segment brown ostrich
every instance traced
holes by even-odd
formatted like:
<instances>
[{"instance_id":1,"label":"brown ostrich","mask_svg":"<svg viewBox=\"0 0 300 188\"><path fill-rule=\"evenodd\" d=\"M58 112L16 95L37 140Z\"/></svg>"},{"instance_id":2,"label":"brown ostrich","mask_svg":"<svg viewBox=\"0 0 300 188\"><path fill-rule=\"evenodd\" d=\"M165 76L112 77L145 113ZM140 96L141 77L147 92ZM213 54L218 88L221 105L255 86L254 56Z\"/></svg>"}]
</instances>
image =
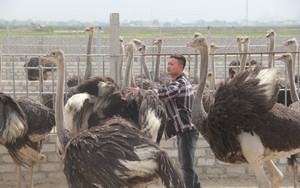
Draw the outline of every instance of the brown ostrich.
<instances>
[{"instance_id":1,"label":"brown ostrich","mask_svg":"<svg viewBox=\"0 0 300 188\"><path fill-rule=\"evenodd\" d=\"M185 187L182 178L165 151L161 148L147 136L139 130L133 126L131 122L121 117L113 117L98 126L89 129L73 137L65 126L64 122L63 105L64 79L65 70L64 52L61 50L53 50L44 58L51 59L57 64L58 78L55 111L55 119L58 137L65 151L64 166L64 171L69 187L73 188L82 187L90 188L101 187L144 187L160 179L166 187Z\"/></svg>"},{"instance_id":2,"label":"brown ostrich","mask_svg":"<svg viewBox=\"0 0 300 188\"><path fill-rule=\"evenodd\" d=\"M21 166L28 167L30 168L30 183L29 187L33 188L33 176L34 172L33 169L34 165L46 158L41 152L42 146L42 142L50 132L55 125L54 112L53 110L48 108L39 102L29 98L15 98L15 99L10 96L3 93L0 93L0 140L0 144L4 145L7 148L8 152L17 166L18 188L24 187L22 185Z\"/></svg>"},{"instance_id":3,"label":"brown ostrich","mask_svg":"<svg viewBox=\"0 0 300 188\"><path fill-rule=\"evenodd\" d=\"M275 48L275 42L276 32L272 29L271 29L267 31L266 38L267 38L271 41L269 41L269 46L268 48L269 52L273 52L274 52ZM268 56L268 68L271 68L273 63L274 58L274 54L272 53L270 53Z\"/></svg>"},{"instance_id":4,"label":"brown ostrich","mask_svg":"<svg viewBox=\"0 0 300 188\"><path fill-rule=\"evenodd\" d=\"M279 77L276 69L263 69L259 66L242 72L219 86L215 94L215 101L212 105L208 113L204 111L202 101L204 87L208 69L208 48L206 38L202 36L192 40L188 45L189 46L199 50L201 54L201 70L199 86L192 107L192 115L193 121L210 146L217 159L224 162L237 164L242 163L248 163L253 170L256 176L258 187L263 188L269 187L278 188L284 176L271 160L278 158L287 157L300 151L300 139L297 139L300 132L300 125L299 112L291 109L281 104L276 103L279 86ZM265 172L264 166L272 177L271 183Z\"/></svg>"},{"instance_id":5,"label":"brown ostrich","mask_svg":"<svg viewBox=\"0 0 300 188\"><path fill-rule=\"evenodd\" d=\"M294 56L289 53L285 53L287 54L284 54L280 57L276 59L279 60L283 61L286 65L288 70L288 74L290 85L290 95L292 103L289 106L290 108L295 110L296 111L300 112L300 103L298 94L296 90L296 85L294 81L295 75L295 71L293 65L294 62L293 57ZM291 155L288 159L287 158L289 166L291 167L293 178L294 188L298 187L297 186L298 168L297 162L297 158L298 154L293 154L295 155Z\"/></svg>"},{"instance_id":6,"label":"brown ostrich","mask_svg":"<svg viewBox=\"0 0 300 188\"><path fill-rule=\"evenodd\" d=\"M154 79L153 79L155 82L159 82L160 72L160 61L161 55L160 55L162 52L163 40L160 38L155 40L154 39L154 43L157 47L157 53L155 67L154 75Z\"/></svg>"},{"instance_id":7,"label":"brown ostrich","mask_svg":"<svg viewBox=\"0 0 300 188\"><path fill-rule=\"evenodd\" d=\"M56 65L53 64L53 62L41 59L38 57L31 57L29 61L24 64L26 74L29 81L34 81L39 80L40 76L39 70L38 67L40 67L43 69L42 76L43 80L47 80L50 73L51 75L53 70L54 71L56 70L52 67Z\"/></svg>"}]
</instances>

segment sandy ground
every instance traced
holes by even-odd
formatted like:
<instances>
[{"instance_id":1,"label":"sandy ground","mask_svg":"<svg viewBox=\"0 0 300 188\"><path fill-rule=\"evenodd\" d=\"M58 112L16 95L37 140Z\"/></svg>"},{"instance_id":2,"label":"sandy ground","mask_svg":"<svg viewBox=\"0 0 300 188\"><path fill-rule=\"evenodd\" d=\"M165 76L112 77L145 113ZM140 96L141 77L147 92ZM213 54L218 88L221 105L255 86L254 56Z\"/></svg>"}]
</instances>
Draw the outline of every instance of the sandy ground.
<instances>
[{"instance_id":1,"label":"sandy ground","mask_svg":"<svg viewBox=\"0 0 300 188\"><path fill-rule=\"evenodd\" d=\"M202 188L234 188L238 187L241 188L253 188L257 187L255 177L240 176L239 177L215 178L206 177L202 177L201 180ZM43 179L35 180L34 184L34 188L67 188L67 183L63 176L61 179ZM281 186L281 188L293 188L291 178L287 177L285 177ZM0 182L0 188L16 188L17 186L16 182ZM154 188L159 188L163 186L158 185L154 185L149 187ZM23 185L24 188L28 188L28 186ZM300 186L300 183L298 183L298 186Z\"/></svg>"}]
</instances>

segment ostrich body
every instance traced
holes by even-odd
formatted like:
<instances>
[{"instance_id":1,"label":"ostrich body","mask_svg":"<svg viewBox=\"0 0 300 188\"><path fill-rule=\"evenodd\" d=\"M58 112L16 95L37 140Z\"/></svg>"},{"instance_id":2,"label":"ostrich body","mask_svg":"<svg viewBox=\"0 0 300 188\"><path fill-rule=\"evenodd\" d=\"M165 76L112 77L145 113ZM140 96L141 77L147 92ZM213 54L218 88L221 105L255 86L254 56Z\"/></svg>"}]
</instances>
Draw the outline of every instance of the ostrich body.
<instances>
[{"instance_id":1,"label":"ostrich body","mask_svg":"<svg viewBox=\"0 0 300 188\"><path fill-rule=\"evenodd\" d=\"M58 79L55 112L55 118L59 139L65 151L64 170L69 186L73 188L78 187L94 188L97 187L141 187L160 179L166 187L184 187L183 180L165 151L161 148L147 136L139 130L133 126L131 122L121 117L115 116L98 126L93 127L73 137L66 128L64 123L63 104L64 76L64 54L62 50L56 50L50 52L45 58L53 59L56 63L58 68ZM101 87L106 84L100 84Z\"/></svg>"},{"instance_id":2,"label":"ostrich body","mask_svg":"<svg viewBox=\"0 0 300 188\"><path fill-rule=\"evenodd\" d=\"M289 105L290 108L296 110L294 111L300 112L300 104L299 97L296 90L296 85L294 81L295 73L295 71L293 65L293 58L291 54L289 53L285 54L284 54L279 58L276 60L282 60L286 64L288 71L288 75L290 83L290 94L292 102L293 103ZM298 187L297 186L298 167L297 164L297 154L293 154L295 155L291 155L287 160L288 160L288 163L291 167L293 178L294 188Z\"/></svg>"},{"instance_id":3,"label":"ostrich body","mask_svg":"<svg viewBox=\"0 0 300 188\"><path fill-rule=\"evenodd\" d=\"M156 61L154 75L154 80L155 82L159 82L160 68L160 55L162 51L162 47L163 43L162 39L158 39L154 40L154 43L157 47L157 52Z\"/></svg>"},{"instance_id":4,"label":"ostrich body","mask_svg":"<svg viewBox=\"0 0 300 188\"><path fill-rule=\"evenodd\" d=\"M27 77L29 81L33 81L40 80L40 75L38 67L46 67L46 69L44 69L42 75L42 79L47 80L49 75L47 74L52 73L52 67L56 65L53 64L53 62L44 60L37 57L31 57L28 63L27 61L24 65Z\"/></svg>"},{"instance_id":5,"label":"ostrich body","mask_svg":"<svg viewBox=\"0 0 300 188\"><path fill-rule=\"evenodd\" d=\"M231 79L220 85L215 94L215 102L211 106L209 113L206 113L203 108L202 97L207 73L208 63L208 49L205 37L197 37L187 45L197 49L201 52L201 70L199 86L192 107L192 115L193 121L203 136L208 142L217 159L230 163L248 163L250 167L254 170L259 188L268 187L279 188L283 175L277 167L273 164L272 159L287 157L300 151L300 139L296 139L300 132L300 124L299 113L281 104L276 104L276 95L278 91L279 80L276 69L261 69L260 65L251 70L244 71ZM264 165L272 177L272 182L270 182L264 171Z\"/></svg>"},{"instance_id":6,"label":"ostrich body","mask_svg":"<svg viewBox=\"0 0 300 188\"><path fill-rule=\"evenodd\" d=\"M30 187L33 187L33 167L36 163L45 158L45 156L41 154L42 142L45 138L50 132L55 125L54 112L53 110L46 107L42 104L32 99L28 98L18 98L14 99L8 95L0 92L0 121L1 125L0 134L0 143L5 146L8 150L8 152L17 166L18 180L18 187L21 188L21 166L30 167Z\"/></svg>"},{"instance_id":7,"label":"ostrich body","mask_svg":"<svg viewBox=\"0 0 300 188\"><path fill-rule=\"evenodd\" d=\"M272 29L271 29L267 31L266 38L268 38L270 40L269 45L269 52L273 52L274 52L275 48L275 42L276 32ZM268 68L271 68L272 66L273 61L274 57L274 55L275 54L271 53L268 56Z\"/></svg>"}]
</instances>

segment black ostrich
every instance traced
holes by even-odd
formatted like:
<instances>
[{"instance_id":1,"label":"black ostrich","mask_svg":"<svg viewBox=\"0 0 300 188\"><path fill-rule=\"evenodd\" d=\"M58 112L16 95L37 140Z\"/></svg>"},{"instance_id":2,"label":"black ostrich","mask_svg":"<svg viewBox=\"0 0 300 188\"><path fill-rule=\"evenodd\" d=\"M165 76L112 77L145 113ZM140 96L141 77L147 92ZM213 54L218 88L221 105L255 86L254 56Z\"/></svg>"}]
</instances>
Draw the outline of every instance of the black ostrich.
<instances>
[{"instance_id":1,"label":"black ostrich","mask_svg":"<svg viewBox=\"0 0 300 188\"><path fill-rule=\"evenodd\" d=\"M132 125L132 122L120 117L113 117L98 126L92 127L73 137L65 126L64 122L63 105L64 77L64 54L62 50L51 51L45 58L52 59L57 64L58 70L58 79L55 112L55 119L57 127L59 140L65 150L64 167L64 172L68 181L69 187L85 187L90 188L99 187L140 187L161 179L163 183L166 187L184 187L183 180L164 150L162 149L146 135Z\"/></svg>"},{"instance_id":2,"label":"black ostrich","mask_svg":"<svg viewBox=\"0 0 300 188\"><path fill-rule=\"evenodd\" d=\"M45 156L41 154L42 142L52 129L55 124L54 110L48 108L42 104L32 99L28 98L18 98L14 99L10 96L0 92L0 143L7 148L9 153L18 167L17 169L18 177L18 187L21 188L21 166L30 167L30 187L33 187L33 167L36 163L45 158Z\"/></svg>"},{"instance_id":3,"label":"black ostrich","mask_svg":"<svg viewBox=\"0 0 300 188\"><path fill-rule=\"evenodd\" d=\"M215 94L215 100L208 113L204 111L202 101L204 87L208 69L208 50L206 38L203 35L192 40L188 45L199 50L201 54L201 70L199 86L193 103L192 114L193 121L210 146L217 159L225 162L238 164L247 162L254 171L256 176L258 187L274 187L278 188L283 178L283 175L271 160L278 158L287 157L300 151L300 140L298 135L300 134L300 125L299 112L291 109L281 104L276 103L279 86L279 80L276 69L263 69L259 66L242 72L219 86ZM265 166L272 178L271 183L264 170Z\"/></svg>"},{"instance_id":4,"label":"black ostrich","mask_svg":"<svg viewBox=\"0 0 300 188\"><path fill-rule=\"evenodd\" d=\"M42 77L43 75L43 80L47 80L48 78L48 73L53 73L51 72L56 70L51 68L56 65L54 64L53 63L53 62L42 59L41 59L38 57L31 57L29 61L24 64L26 74L29 81L35 81L40 79L40 75L38 67L42 67L44 69L43 72Z\"/></svg>"}]
</instances>

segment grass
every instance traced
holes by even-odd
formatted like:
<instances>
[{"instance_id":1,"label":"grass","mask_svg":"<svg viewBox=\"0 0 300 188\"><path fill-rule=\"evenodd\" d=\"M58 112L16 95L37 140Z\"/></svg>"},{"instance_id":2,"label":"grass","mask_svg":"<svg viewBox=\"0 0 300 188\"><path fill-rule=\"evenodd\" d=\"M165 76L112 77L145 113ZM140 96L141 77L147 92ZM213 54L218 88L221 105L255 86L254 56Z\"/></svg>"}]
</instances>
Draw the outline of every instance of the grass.
<instances>
[{"instance_id":1,"label":"grass","mask_svg":"<svg viewBox=\"0 0 300 188\"><path fill-rule=\"evenodd\" d=\"M210 34L211 36L216 37L221 37L242 35L255 36L265 36L267 30L272 28L276 31L277 35L300 35L300 26L254 26L242 27L238 26L226 27L218 27L214 26L209 28L207 27L143 27L120 27L120 35L127 37L136 37L140 38L147 37L175 37L182 38L189 37L195 32L200 32L206 35ZM7 27L3 26L0 26L0 36L61 36L72 36L85 37L86 35L84 32L84 27L72 27L68 26L62 27L50 27L50 26L39 28L35 26L11 26ZM103 29L104 33L100 34L104 37L109 37L109 27Z\"/></svg>"}]
</instances>

